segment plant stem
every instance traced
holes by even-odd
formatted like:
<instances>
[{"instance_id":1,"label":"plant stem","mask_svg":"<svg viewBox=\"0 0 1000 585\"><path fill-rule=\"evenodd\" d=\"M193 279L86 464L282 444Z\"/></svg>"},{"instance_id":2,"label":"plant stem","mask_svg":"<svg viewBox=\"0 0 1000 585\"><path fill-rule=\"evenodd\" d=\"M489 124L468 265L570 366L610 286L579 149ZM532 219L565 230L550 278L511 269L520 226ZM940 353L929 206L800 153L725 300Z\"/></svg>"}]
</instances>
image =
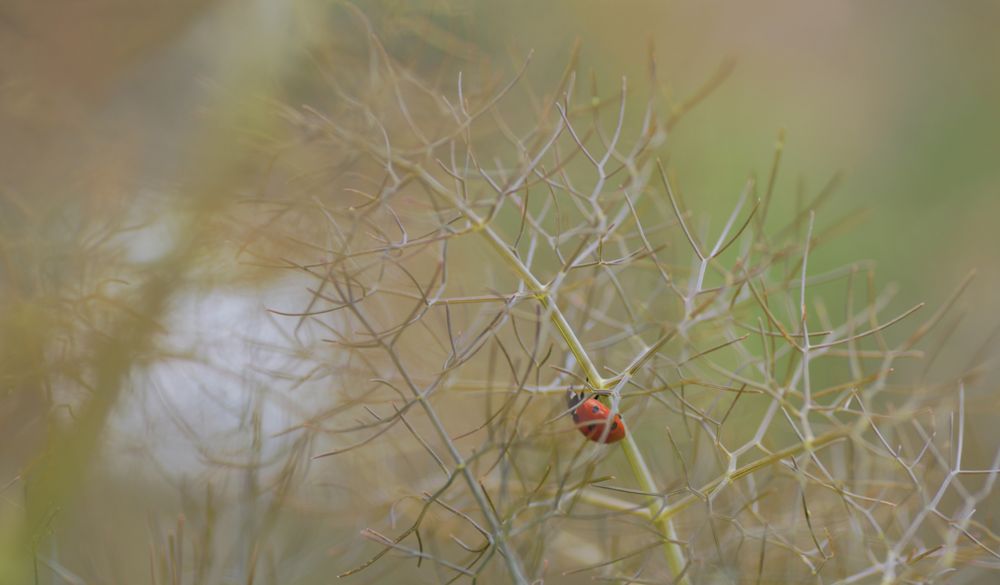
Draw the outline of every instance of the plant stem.
<instances>
[{"instance_id":1,"label":"plant stem","mask_svg":"<svg viewBox=\"0 0 1000 585\"><path fill-rule=\"evenodd\" d=\"M686 576L682 576L686 568L686 561L685 556L670 517L658 514L665 504L665 498L658 501L654 501L649 504L649 510L655 526L662 536L664 554L674 578L681 576L677 582L684 585L688 583ZM621 443L632 470L642 490L651 494L657 494L659 490L631 432L627 434Z\"/></svg>"},{"instance_id":2,"label":"plant stem","mask_svg":"<svg viewBox=\"0 0 1000 585\"><path fill-rule=\"evenodd\" d=\"M811 440L804 441L760 458L709 482L695 493L680 498L671 506L663 508L655 512L653 517L654 521L671 518L693 504L705 498L700 494L706 494L722 485L734 482L763 468L777 463L787 458L792 457L807 451L814 451L838 440L849 437L851 433L851 429L838 429Z\"/></svg>"},{"instance_id":3,"label":"plant stem","mask_svg":"<svg viewBox=\"0 0 1000 585\"><path fill-rule=\"evenodd\" d=\"M475 231L479 233L536 297L549 314L550 319L586 374L593 387L598 390L607 390L610 382L602 377L547 287L539 281L499 234L462 199L443 185L420 164L413 163L400 156L390 155L389 159L396 165L416 174L420 181L437 194L448 200L473 224ZM665 498L658 502L651 504L650 511L654 516L654 524L664 543L664 554L674 578L681 577L678 583L687 585L688 581L682 574L687 564L670 517L659 513L665 504ZM658 488L632 435L628 432L622 444L627 459L634 475L642 490L651 493L660 493Z\"/></svg>"}]
</instances>

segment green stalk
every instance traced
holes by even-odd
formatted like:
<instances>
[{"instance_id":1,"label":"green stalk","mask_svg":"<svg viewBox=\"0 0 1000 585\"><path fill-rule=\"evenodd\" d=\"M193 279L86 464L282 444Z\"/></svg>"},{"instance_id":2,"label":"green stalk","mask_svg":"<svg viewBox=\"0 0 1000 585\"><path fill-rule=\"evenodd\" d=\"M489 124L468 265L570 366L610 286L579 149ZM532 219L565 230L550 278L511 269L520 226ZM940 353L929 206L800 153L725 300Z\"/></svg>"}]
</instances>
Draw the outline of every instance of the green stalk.
<instances>
[{"instance_id":1,"label":"green stalk","mask_svg":"<svg viewBox=\"0 0 1000 585\"><path fill-rule=\"evenodd\" d=\"M598 390L606 390L609 382L602 377L566 318L546 287L538 280L496 232L459 198L455 197L420 165L409 165L409 170L417 172L423 182L439 194L451 200L476 227L478 232L536 296L548 313L553 324L585 372L591 384ZM681 575L686 565L686 560L670 517L662 516L653 521L664 542L664 555L675 578ZM621 444L633 473L642 490L654 494L660 492L632 434L628 433ZM652 502L650 506L650 512L655 518L662 507L661 502ZM679 583L686 585L689 581L682 577ZM406 164L401 160L395 160L397 164Z\"/></svg>"},{"instance_id":2,"label":"green stalk","mask_svg":"<svg viewBox=\"0 0 1000 585\"><path fill-rule=\"evenodd\" d=\"M764 468L807 451L813 452L831 443L850 436L852 431L841 429L827 433L812 440L804 441L760 458L715 479L707 483L695 494L691 494L679 499L671 506L665 507L654 512L653 517L654 521L669 519L678 514L696 502L703 501L701 494L706 494L716 489L721 485L735 482L744 477Z\"/></svg>"},{"instance_id":3,"label":"green stalk","mask_svg":"<svg viewBox=\"0 0 1000 585\"><path fill-rule=\"evenodd\" d=\"M676 531L669 516L659 514L665 502L665 497L651 502L648 507L653 522L663 539L663 551L671 571L675 578L681 575L686 570L686 560L683 550L678 540ZM642 490L651 494L659 493L659 490L632 434L627 432L621 443L632 470ZM682 576L678 583L686 585L688 581L686 576Z\"/></svg>"},{"instance_id":4,"label":"green stalk","mask_svg":"<svg viewBox=\"0 0 1000 585\"><path fill-rule=\"evenodd\" d=\"M375 154L391 161L393 165L413 173L428 188L454 205L471 223L474 231L480 234L515 274L519 277L547 311L550 319L584 371L593 387L599 390L607 390L612 381L602 377L566 318L545 285L541 283L495 230L461 198L444 186L420 164L412 162L399 155L373 149ZM681 585L688 585L689 581L682 574L687 563L670 517L661 513L665 502L665 497L650 505L650 512L654 517L653 523L664 542L664 554L673 575ZM627 433L622 445L633 474L643 491L657 495L660 491L632 435ZM352 138L349 133L345 133L348 139Z\"/></svg>"}]
</instances>

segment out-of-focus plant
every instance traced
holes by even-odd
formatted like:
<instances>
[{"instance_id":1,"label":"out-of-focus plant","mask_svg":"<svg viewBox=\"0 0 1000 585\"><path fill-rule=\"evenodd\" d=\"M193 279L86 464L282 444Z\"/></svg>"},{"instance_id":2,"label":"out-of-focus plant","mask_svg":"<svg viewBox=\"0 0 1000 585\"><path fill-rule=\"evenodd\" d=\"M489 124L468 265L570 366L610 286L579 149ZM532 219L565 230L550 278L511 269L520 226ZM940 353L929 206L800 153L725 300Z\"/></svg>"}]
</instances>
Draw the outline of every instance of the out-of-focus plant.
<instances>
[{"instance_id":1,"label":"out-of-focus plant","mask_svg":"<svg viewBox=\"0 0 1000 585\"><path fill-rule=\"evenodd\" d=\"M160 535L154 520L150 542L130 540L136 517L112 492L149 495L145 503L151 518L167 496L142 482L159 471L147 453L143 466L124 474L112 448L122 419L129 417L129 398L147 395L148 370L173 358L163 340L174 327L169 321L178 298L209 279L198 270L206 263L217 283L233 273L213 267L212 238L245 175L246 140L239 141L235 132L261 131L274 117L254 117L246 101L233 100L207 112L197 132L197 145L177 156L174 180L140 188L148 162L130 134L94 137L91 127L115 126L94 102L117 89L127 63L141 53L161 51L196 17L203 2L182 2L144 20L116 11L110 18L94 17L108 8L96 5L81 20L62 8L58 15L22 2L3 11L10 55L31 54L10 68L0 99L0 121L4 126L4 174L0 202L0 584L86 583L96 579L119 579L139 563L153 581L179 577L185 547L183 531ZM65 22L70 34L93 35L92 23L114 29L70 56L54 49L40 55L26 50L41 37L58 36ZM204 527L193 573L212 579L209 569L224 563L212 557L212 485L199 487L209 501L198 510L195 527ZM260 64L249 57L230 59L225 72L238 78L216 94L259 92L258 80L244 74ZM124 550L124 542L141 542L139 557L133 548L99 569L113 539ZM126 21L133 37L124 52L120 39L119 19ZM170 469L167 482L183 483L180 472ZM86 518L92 507L99 523Z\"/></svg>"},{"instance_id":2,"label":"out-of-focus plant","mask_svg":"<svg viewBox=\"0 0 1000 585\"><path fill-rule=\"evenodd\" d=\"M723 79L726 66L686 101L670 102L661 93L654 62L642 87L622 80L610 95L578 79L576 59L542 90L524 78L528 64L506 80L457 72L432 78L402 66L369 30L365 71L329 75L329 97L322 103L285 109L288 131L278 146L267 196L255 201L270 219L252 231L244 253L308 278L306 303L275 306L302 339L323 339L314 374L331 374L332 408L312 415L291 432L317 434L334 443L315 467L334 464L345 484L367 485L366 552L348 544L337 546L345 577L361 580L390 558L409 559L429 581L575 582L581 578L633 583L714 582L727 576L746 582L914 582L998 567L1000 541L974 509L995 494L1000 458L974 469L962 458L971 373L944 384L928 384L908 361L933 359L938 348L920 348L962 290L918 324L922 304L889 314L893 291L876 292L872 266L861 262L818 275L809 270L809 257L843 226L816 219L837 181L802 201L791 219L769 218L783 147L780 136L768 176L734 188L733 212L718 225L687 212L682 191L671 179L668 148L672 128ZM572 428L564 398L567 390L603 396L630 430L615 446L587 442ZM822 292L836 286L846 290L845 307L828 306Z\"/></svg>"}]
</instances>

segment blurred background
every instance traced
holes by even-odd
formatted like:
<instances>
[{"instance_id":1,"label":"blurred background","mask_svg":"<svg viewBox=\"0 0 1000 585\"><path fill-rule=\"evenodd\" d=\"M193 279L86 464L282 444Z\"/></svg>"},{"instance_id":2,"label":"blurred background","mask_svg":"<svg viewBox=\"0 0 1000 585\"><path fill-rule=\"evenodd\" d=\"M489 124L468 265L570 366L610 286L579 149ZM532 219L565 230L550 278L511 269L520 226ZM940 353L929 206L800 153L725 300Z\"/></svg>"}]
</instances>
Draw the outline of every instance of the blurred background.
<instances>
[{"instance_id":1,"label":"blurred background","mask_svg":"<svg viewBox=\"0 0 1000 585\"><path fill-rule=\"evenodd\" d=\"M323 76L364 70L355 46L365 40L357 19L338 2L299 0L289 2L212 0L51 2L7 0L0 5L0 464L0 583L254 582L323 583L364 557L352 554L364 520L339 516L378 498L363 487L379 479L378 463L339 468L329 460L307 463L315 448L285 431L323 401L256 400L289 380L273 373L306 372L315 364L265 309L292 309L309 296L244 253L260 217L239 204L268 190L268 159L286 106L325 106ZM721 224L748 176L767 177L779 135L785 136L774 206L790 213L801 193L815 194L835 176L838 184L819 221L830 226L845 218L845 232L809 259L816 273L864 258L877 264L878 286L898 285L894 308L942 303L973 269L977 274L958 307L964 316L941 359L961 369L977 351L991 350L1000 307L1000 85L1000 6L995 2L690 2L628 1L476 2L376 0L356 3L396 59L423 75L489 67L509 77L533 49L527 84L552 88L579 40L581 66L610 94L624 74L643 92L650 42L667 94L690 95L729 62L734 65L726 80L679 124L668 139L669 162L693 215ZM997 393L992 389L970 424L970 441L996 446ZM231 546L213 552L181 542L213 543L212 529L229 530ZM278 479L265 480L241 471L258 464L279 466ZM269 546L239 539L263 526L273 533ZM165 580L186 550L189 572ZM301 484L294 498L271 482ZM996 389L997 378L988 376L979 384ZM226 489L247 497L228 502Z\"/></svg>"}]
</instances>

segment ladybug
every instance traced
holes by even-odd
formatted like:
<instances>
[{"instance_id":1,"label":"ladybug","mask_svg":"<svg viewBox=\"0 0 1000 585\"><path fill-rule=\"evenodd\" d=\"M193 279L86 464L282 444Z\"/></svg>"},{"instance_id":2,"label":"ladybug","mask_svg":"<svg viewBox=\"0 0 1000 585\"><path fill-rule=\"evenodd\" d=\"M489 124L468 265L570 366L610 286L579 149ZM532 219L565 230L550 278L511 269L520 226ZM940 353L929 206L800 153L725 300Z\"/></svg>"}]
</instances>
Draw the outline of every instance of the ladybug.
<instances>
[{"instance_id":1,"label":"ladybug","mask_svg":"<svg viewBox=\"0 0 1000 585\"><path fill-rule=\"evenodd\" d=\"M571 411L573 420L580 432L591 441L607 443L614 443L623 439L626 434L625 426L619 414L615 414L613 421L607 430L607 421L612 417L609 408L594 397L584 399L583 395L570 391L567 395L568 406Z\"/></svg>"}]
</instances>

